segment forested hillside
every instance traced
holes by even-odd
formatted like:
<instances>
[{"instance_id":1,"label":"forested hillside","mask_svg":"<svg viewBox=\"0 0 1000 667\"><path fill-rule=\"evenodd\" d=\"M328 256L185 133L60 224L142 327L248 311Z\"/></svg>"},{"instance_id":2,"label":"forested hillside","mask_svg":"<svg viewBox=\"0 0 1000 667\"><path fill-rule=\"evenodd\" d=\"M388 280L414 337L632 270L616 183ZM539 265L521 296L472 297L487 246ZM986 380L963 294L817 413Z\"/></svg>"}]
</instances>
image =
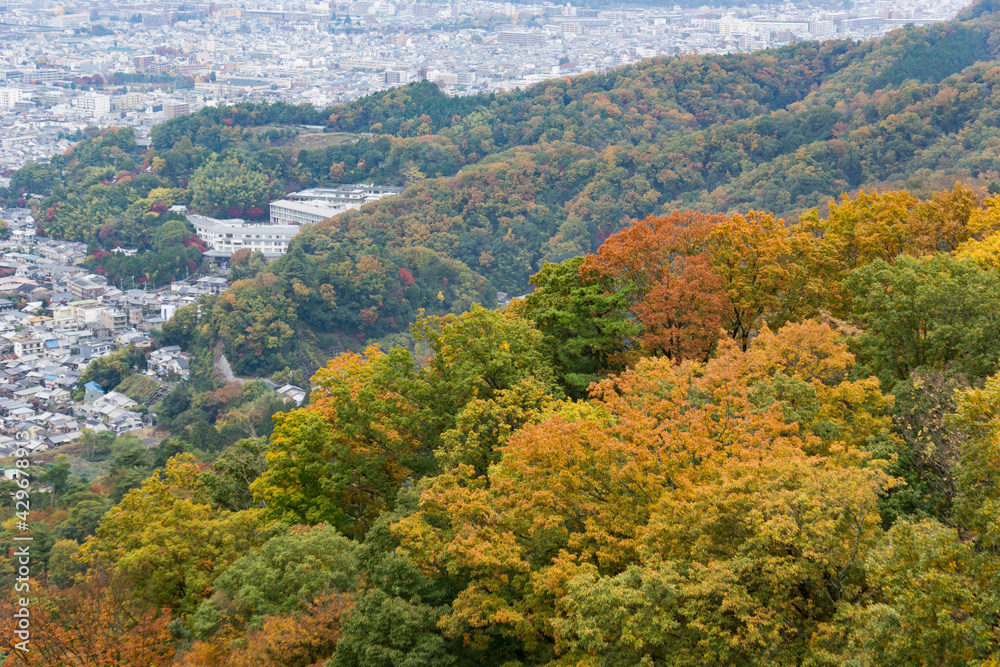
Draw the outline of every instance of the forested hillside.
<instances>
[{"instance_id":1,"label":"forested hillside","mask_svg":"<svg viewBox=\"0 0 1000 667\"><path fill-rule=\"evenodd\" d=\"M155 409L169 436L152 449L134 437L90 433L62 453L30 457L31 591L16 593L20 480L0 480L0 643L5 666L359 667L585 665L1000 666L1000 203L998 2L981 2L947 25L899 30L876 43L805 44L747 55L666 59L486 98L451 99L421 83L329 109L246 105L208 110L158 126L148 151L125 129L98 133L62 157L17 172L8 198L32 203L45 232L92 242L91 262L109 274L160 284L200 261L201 243L168 208L180 203L205 213L263 218L268 201L288 190L335 181L407 183L404 193L302 230L287 255L271 264L245 252L234 256L229 291L179 311L157 338L194 352L188 379L168 392ZM211 351L220 340L239 374L270 373L281 383L304 381L295 361L303 355L322 362L303 406L293 407L259 381L222 383L213 372ZM124 388L145 356L132 348L91 363L84 378ZM22 596L30 606L31 652L13 651ZM497 310L495 292L532 292ZM137 260L113 251L116 243L143 248Z\"/></svg>"},{"instance_id":2,"label":"forested hillside","mask_svg":"<svg viewBox=\"0 0 1000 667\"><path fill-rule=\"evenodd\" d=\"M546 266L532 278L536 292L500 311L473 305L461 315L423 316L410 328L419 353L402 346L341 353L315 375L307 407L278 404L260 382L220 386L195 397L182 385L164 399L162 413L176 436L151 452L129 437L87 436L81 444L88 461L108 457L109 471L89 485L73 476L67 460L33 461L31 475L51 487L32 493L31 653L10 652L8 665L358 666L455 665L996 665L1000 659L1000 269L1000 199L960 186L923 200L903 191L859 195L789 226L769 213L715 215L692 211L645 218L610 236L594 253ZM0 646L10 651L19 597L0 602ZM187 326L199 346L210 331L182 312L170 336ZM19 534L12 506L4 511L2 545ZM13 585L13 556L0 560L0 578ZM204 367L194 366L192 387L214 382Z\"/></svg>"},{"instance_id":3,"label":"forested hillside","mask_svg":"<svg viewBox=\"0 0 1000 667\"><path fill-rule=\"evenodd\" d=\"M899 29L879 41L806 43L748 54L657 59L599 74L554 80L510 94L450 98L425 81L327 109L249 104L208 109L156 126L151 149L140 149L128 130L110 130L83 142L48 165L32 165L15 173L7 198L36 206L43 233L92 243L91 268L105 272L115 284L161 284L200 268L200 240L173 232L157 245L155 229L177 217L166 209L180 203L209 215L265 219L268 201L299 188L334 182L373 182L409 185L403 194L337 217L302 234L291 256L268 266L249 260L235 272L242 279L203 324L226 341L228 355L239 374L266 374L345 346L359 349L369 340L399 341L421 307L429 314L461 313L474 301L492 305L495 291L521 295L544 263L589 253L631 220L687 209L723 213L765 210L791 221L845 193L880 187L901 188L923 196L961 181L976 187L1000 189L997 17L995 1L977 3L947 24ZM277 302L277 308L234 317L244 303ZM142 259L119 257L112 252L119 245L148 251ZM249 325L264 335L228 335Z\"/></svg>"}]
</instances>

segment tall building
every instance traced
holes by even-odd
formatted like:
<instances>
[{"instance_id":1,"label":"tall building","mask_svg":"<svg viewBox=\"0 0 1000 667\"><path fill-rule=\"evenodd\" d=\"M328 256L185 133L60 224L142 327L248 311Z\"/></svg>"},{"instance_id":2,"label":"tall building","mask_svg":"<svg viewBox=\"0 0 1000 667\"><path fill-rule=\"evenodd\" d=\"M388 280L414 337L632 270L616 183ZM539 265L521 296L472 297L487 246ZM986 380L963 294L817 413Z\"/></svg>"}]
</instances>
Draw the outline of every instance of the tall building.
<instances>
[{"instance_id":1,"label":"tall building","mask_svg":"<svg viewBox=\"0 0 1000 667\"><path fill-rule=\"evenodd\" d=\"M8 88L0 88L0 108L13 108L15 104L23 99L22 91L18 89Z\"/></svg>"},{"instance_id":2,"label":"tall building","mask_svg":"<svg viewBox=\"0 0 1000 667\"><path fill-rule=\"evenodd\" d=\"M826 37L830 37L836 34L836 26L833 21L819 20L809 22L809 34L821 38Z\"/></svg>"},{"instance_id":3,"label":"tall building","mask_svg":"<svg viewBox=\"0 0 1000 667\"><path fill-rule=\"evenodd\" d=\"M109 96L98 94L90 94L80 96L74 100L74 105L90 118L98 118L109 113L111 108L111 100Z\"/></svg>"},{"instance_id":4,"label":"tall building","mask_svg":"<svg viewBox=\"0 0 1000 667\"><path fill-rule=\"evenodd\" d=\"M144 71L151 66L155 59L154 54L142 54L133 56L132 60L134 68L138 72Z\"/></svg>"},{"instance_id":5,"label":"tall building","mask_svg":"<svg viewBox=\"0 0 1000 667\"><path fill-rule=\"evenodd\" d=\"M164 117L168 120L184 114L190 113L191 109L189 104L186 102L168 101L163 104Z\"/></svg>"}]
</instances>

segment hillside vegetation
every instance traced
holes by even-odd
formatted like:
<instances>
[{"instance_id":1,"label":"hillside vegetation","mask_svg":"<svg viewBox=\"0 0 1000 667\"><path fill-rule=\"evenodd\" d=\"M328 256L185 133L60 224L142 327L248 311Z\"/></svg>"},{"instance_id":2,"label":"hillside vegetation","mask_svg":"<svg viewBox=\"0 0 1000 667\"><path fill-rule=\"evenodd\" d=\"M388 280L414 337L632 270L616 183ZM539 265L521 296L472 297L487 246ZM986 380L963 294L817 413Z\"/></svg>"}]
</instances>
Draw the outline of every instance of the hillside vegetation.
<instances>
[{"instance_id":1,"label":"hillside vegetation","mask_svg":"<svg viewBox=\"0 0 1000 667\"><path fill-rule=\"evenodd\" d=\"M420 361L404 346L342 353L314 375L309 405L294 410L256 381L195 394L181 384L164 398L161 414L176 435L151 452L126 438L86 435L87 459L110 458L109 473L89 487L58 459L33 474L53 484L34 520L39 574L33 588L37 654L13 654L9 664L288 666L481 665L994 665L1000 657L1000 464L1000 273L1000 195L983 200L965 186L922 200L902 191L859 196L790 227L768 213L726 216L691 211L643 219L610 236L595 253L548 265L532 278L536 292L501 311L473 305L463 315L420 316L410 332L430 353ZM11 636L14 608L1 602L0 638Z\"/></svg>"},{"instance_id":2,"label":"hillside vegetation","mask_svg":"<svg viewBox=\"0 0 1000 667\"><path fill-rule=\"evenodd\" d=\"M169 202L250 212L275 192L333 178L412 182L404 194L304 229L287 255L270 265L247 253L234 257L230 290L176 313L159 338L194 352L189 380L172 386L156 410L170 437L149 450L133 437L86 433L71 458L33 458L32 509L31 653L10 652L4 665L283 667L530 666L985 666L1000 665L1000 181L993 165L995 4L982 1L943 27L899 30L879 42L808 44L743 56L674 58L488 98L450 99L423 83L326 110L247 105L178 118L156 129L153 150L140 154L125 131L107 131L46 166L19 171L11 197L43 191L50 233L103 234L83 212L89 206L116 211L104 240L154 228L160 255L185 235L160 209ZM307 403L296 408L261 381L223 384L213 372L211 351L220 339L238 373L273 372L283 382L304 379L290 361L345 346L315 373ZM17 482L2 479L0 580L14 584ZM142 394L154 389L128 373L145 359L132 349L90 366L88 376ZM293 154L295 126L322 123L339 132L383 134ZM0 650L10 650L19 597L0 599ZM489 308L494 289L521 290L534 291L502 309Z\"/></svg>"}]
</instances>

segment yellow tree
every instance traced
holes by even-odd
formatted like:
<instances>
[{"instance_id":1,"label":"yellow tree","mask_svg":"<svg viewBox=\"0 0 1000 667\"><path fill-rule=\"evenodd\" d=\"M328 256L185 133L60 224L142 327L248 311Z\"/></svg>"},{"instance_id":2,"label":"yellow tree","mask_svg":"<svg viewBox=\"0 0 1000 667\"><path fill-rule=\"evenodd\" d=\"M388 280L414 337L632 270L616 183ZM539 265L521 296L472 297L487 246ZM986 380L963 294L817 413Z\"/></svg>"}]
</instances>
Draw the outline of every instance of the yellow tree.
<instances>
[{"instance_id":1,"label":"yellow tree","mask_svg":"<svg viewBox=\"0 0 1000 667\"><path fill-rule=\"evenodd\" d=\"M983 238L970 238L958 246L953 255L960 259L972 259L981 269L993 271L1000 271L1000 232L986 234Z\"/></svg>"},{"instance_id":2,"label":"yellow tree","mask_svg":"<svg viewBox=\"0 0 1000 667\"><path fill-rule=\"evenodd\" d=\"M102 519L95 536L89 537L79 552L79 559L90 565L104 564L129 584L140 598L156 605L171 607L183 615L193 612L198 603L210 592L212 582L226 565L266 538L266 530L262 530L260 510L233 512L216 509L208 502L203 485L198 478L200 472L192 454L182 454L171 459L162 473L158 471L144 481L140 488L129 491L120 504L107 512Z\"/></svg>"},{"instance_id":3,"label":"yellow tree","mask_svg":"<svg viewBox=\"0 0 1000 667\"><path fill-rule=\"evenodd\" d=\"M968 221L968 230L971 236L982 237L1000 231L1000 194L996 194L983 200L980 207L973 210L970 214Z\"/></svg>"},{"instance_id":4,"label":"yellow tree","mask_svg":"<svg viewBox=\"0 0 1000 667\"><path fill-rule=\"evenodd\" d=\"M887 191L878 193L859 192L854 199L845 198L839 203L831 202L827 218L821 222L820 226L834 246L835 251L847 272L878 258L890 262L909 248L911 227L918 201L913 195L903 191Z\"/></svg>"},{"instance_id":5,"label":"yellow tree","mask_svg":"<svg viewBox=\"0 0 1000 667\"><path fill-rule=\"evenodd\" d=\"M981 215L982 207L978 193L971 188L960 183L956 183L953 189L936 193L931 199L921 202L917 207L917 214L913 220L910 232L910 253L917 255L931 255L940 252L952 252L971 237L970 221L974 215Z\"/></svg>"},{"instance_id":6,"label":"yellow tree","mask_svg":"<svg viewBox=\"0 0 1000 667\"><path fill-rule=\"evenodd\" d=\"M715 226L709 236L709 250L715 274L721 278L731 308L724 322L730 334L746 348L753 330L763 316L782 322L791 315L814 314L799 312L805 308L816 310L815 299L823 290L805 261L811 253L812 236L787 226L784 221L766 213L752 211L745 216L737 215L724 219Z\"/></svg>"},{"instance_id":7,"label":"yellow tree","mask_svg":"<svg viewBox=\"0 0 1000 667\"><path fill-rule=\"evenodd\" d=\"M827 217L821 220L816 209L802 216L800 229L814 236L815 252L809 255L809 272L814 280L821 279L825 285L826 307L841 317L849 313L851 297L841 289L841 284L850 272L877 259L891 263L901 254L921 256L956 248L972 234L978 209L975 191L957 184L952 191L939 193L930 201L921 201L906 191L859 192L853 200L845 196L839 203L831 200Z\"/></svg>"}]
</instances>

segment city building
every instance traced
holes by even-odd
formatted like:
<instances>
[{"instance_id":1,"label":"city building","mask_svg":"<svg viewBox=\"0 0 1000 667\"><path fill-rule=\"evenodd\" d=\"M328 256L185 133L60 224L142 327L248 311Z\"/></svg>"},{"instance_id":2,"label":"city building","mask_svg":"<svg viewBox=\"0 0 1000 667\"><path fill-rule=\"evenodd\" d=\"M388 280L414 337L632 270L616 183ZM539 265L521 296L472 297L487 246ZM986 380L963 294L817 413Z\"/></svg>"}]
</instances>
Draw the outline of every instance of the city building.
<instances>
[{"instance_id":1,"label":"city building","mask_svg":"<svg viewBox=\"0 0 1000 667\"><path fill-rule=\"evenodd\" d=\"M137 72L141 72L147 70L152 65L155 60L155 56L152 54L146 53L148 54L140 54L132 57L132 64Z\"/></svg>"},{"instance_id":2,"label":"city building","mask_svg":"<svg viewBox=\"0 0 1000 667\"><path fill-rule=\"evenodd\" d=\"M0 88L0 108L4 108L8 109L13 108L17 103L23 99L21 90L13 88Z\"/></svg>"},{"instance_id":3,"label":"city building","mask_svg":"<svg viewBox=\"0 0 1000 667\"><path fill-rule=\"evenodd\" d=\"M171 101L163 104L164 119L168 120L191 112L190 104L186 102L177 102Z\"/></svg>"},{"instance_id":4,"label":"city building","mask_svg":"<svg viewBox=\"0 0 1000 667\"><path fill-rule=\"evenodd\" d=\"M92 274L82 276L78 276L68 279L67 284L70 292L75 299L88 300L95 299L103 294L107 288L107 283L106 279L100 276Z\"/></svg>"},{"instance_id":5,"label":"city building","mask_svg":"<svg viewBox=\"0 0 1000 667\"><path fill-rule=\"evenodd\" d=\"M74 101L75 106L89 118L99 118L109 113L111 109L111 99L108 95L94 94L79 96Z\"/></svg>"},{"instance_id":6,"label":"city building","mask_svg":"<svg viewBox=\"0 0 1000 667\"><path fill-rule=\"evenodd\" d=\"M498 31L497 43L525 47L539 47L545 44L548 38L544 33L507 30Z\"/></svg>"},{"instance_id":7,"label":"city building","mask_svg":"<svg viewBox=\"0 0 1000 667\"><path fill-rule=\"evenodd\" d=\"M75 13L73 14L63 14L52 17L49 22L52 27L57 28L75 28L87 26L90 19L89 13Z\"/></svg>"},{"instance_id":8,"label":"city building","mask_svg":"<svg viewBox=\"0 0 1000 667\"><path fill-rule=\"evenodd\" d=\"M128 325L128 318L126 313L120 310L112 308L104 308L99 315L99 322L105 328L116 333L125 330Z\"/></svg>"}]
</instances>

